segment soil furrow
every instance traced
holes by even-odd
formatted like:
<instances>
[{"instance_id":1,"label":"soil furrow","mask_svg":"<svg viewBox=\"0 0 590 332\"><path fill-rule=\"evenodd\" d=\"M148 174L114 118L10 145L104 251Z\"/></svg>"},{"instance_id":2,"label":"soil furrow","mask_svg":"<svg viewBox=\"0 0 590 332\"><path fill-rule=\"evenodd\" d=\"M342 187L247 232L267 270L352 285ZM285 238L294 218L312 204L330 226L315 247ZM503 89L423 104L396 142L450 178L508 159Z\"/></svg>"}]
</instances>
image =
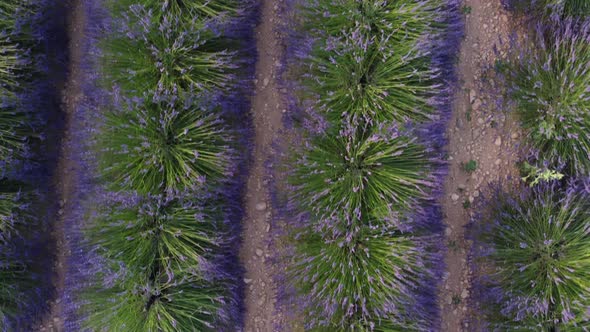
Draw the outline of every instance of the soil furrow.
<instances>
[{"instance_id":1,"label":"soil furrow","mask_svg":"<svg viewBox=\"0 0 590 332\"><path fill-rule=\"evenodd\" d=\"M54 175L53 184L56 191L55 199L59 205L58 210L52 224L52 240L55 250L54 254L55 260L53 274L53 286L55 290L55 298L51 301L49 311L39 327L39 331L45 331L58 332L65 331L63 324L64 305L63 300L65 275L67 268L66 264L69 253L66 236L65 225L71 214L75 210L73 198L77 196L78 180L76 174L79 169L74 154L79 152L72 147L76 143L73 134L74 129L79 126L73 122L77 120L75 114L83 98L82 87L82 75L81 64L83 53L82 47L84 35L84 12L82 3L78 0L70 0L66 6L68 13L67 33L69 38L68 74L62 94L63 131L61 135L57 169Z\"/></svg>"},{"instance_id":2,"label":"soil furrow","mask_svg":"<svg viewBox=\"0 0 590 332\"><path fill-rule=\"evenodd\" d=\"M272 212L269 175L265 163L272 158L275 152L272 145L276 141L282 127L282 115L283 103L279 92L278 79L281 54L281 44L276 28L279 21L278 3L268 0L262 0L260 11L260 23L256 30L256 39L258 54L255 76L255 94L252 98L251 102L254 133L251 165L246 187L245 205L246 215L243 224L242 245L240 254L242 263L245 267L245 332L273 332L280 323L275 307L276 301L276 289L273 279L272 267L268 262L273 255L270 245Z\"/></svg>"},{"instance_id":3,"label":"soil furrow","mask_svg":"<svg viewBox=\"0 0 590 332\"><path fill-rule=\"evenodd\" d=\"M497 101L501 100L499 96L505 88L501 79L495 77L494 65L496 61L506 57L509 45L508 40L514 25L512 15L504 9L500 0L463 0L463 11L465 15L465 37L461 47L458 68L460 86L454 103L453 112L447 133L449 140L449 174L445 184L445 195L442 200L447 228L445 233L448 250L445 258L447 270L440 294L440 301L442 322L441 331L457 332L462 331L477 331L478 327L468 325L475 321L471 315L472 306L469 304L473 273L469 265L469 256L471 241L465 238L467 225L475 212L474 208L485 196L490 184L508 180L517 176L516 164L518 153L514 147L518 145L519 131L518 126L512 115Z\"/></svg>"}]
</instances>

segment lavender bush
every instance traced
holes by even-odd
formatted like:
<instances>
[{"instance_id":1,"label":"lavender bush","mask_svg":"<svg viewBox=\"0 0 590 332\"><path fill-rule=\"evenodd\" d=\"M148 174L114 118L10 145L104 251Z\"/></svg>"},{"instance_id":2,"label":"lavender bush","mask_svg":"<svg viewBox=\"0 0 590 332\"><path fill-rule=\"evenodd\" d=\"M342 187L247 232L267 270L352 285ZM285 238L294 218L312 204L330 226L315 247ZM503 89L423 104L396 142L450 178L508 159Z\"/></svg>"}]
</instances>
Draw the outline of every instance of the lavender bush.
<instances>
[{"instance_id":1,"label":"lavender bush","mask_svg":"<svg viewBox=\"0 0 590 332\"><path fill-rule=\"evenodd\" d=\"M483 304L490 326L498 330L565 331L582 331L590 328L590 316L588 310L590 306L590 256L587 251L590 238L590 210L588 185L572 183L562 188L555 182L522 189L520 193L510 193L500 192L491 199L492 209L488 221L478 226L478 245L487 248L480 258L491 265L492 273L483 280L487 302Z\"/></svg>"},{"instance_id":2,"label":"lavender bush","mask_svg":"<svg viewBox=\"0 0 590 332\"><path fill-rule=\"evenodd\" d=\"M508 3L517 10L525 11L528 13L534 13L541 16L551 17L558 19L569 17L584 17L590 15L590 2L586 0L512 0Z\"/></svg>"},{"instance_id":3,"label":"lavender bush","mask_svg":"<svg viewBox=\"0 0 590 332\"><path fill-rule=\"evenodd\" d=\"M446 5L444 1L342 1L320 1L312 2L304 7L307 19L307 33L314 43L306 63L307 86L312 98L317 98L317 109L329 114L331 120L350 114L360 114L377 121L387 119L402 122L409 120L426 121L433 118L435 98L442 90L438 80L439 70L432 63L432 44L424 41L441 34L443 22L448 16L443 10Z\"/></svg>"},{"instance_id":4,"label":"lavender bush","mask_svg":"<svg viewBox=\"0 0 590 332\"><path fill-rule=\"evenodd\" d=\"M511 96L515 102L522 125L528 131L527 140L534 149L538 151L538 160L549 162L551 167L557 167L564 163L568 172L575 175L587 175L590 170L590 137L586 130L590 125L590 26L587 22L580 25L568 20L553 26L539 26L535 44L525 48L524 56L519 60L514 61L509 69L509 77L512 83Z\"/></svg>"},{"instance_id":5,"label":"lavender bush","mask_svg":"<svg viewBox=\"0 0 590 332\"><path fill-rule=\"evenodd\" d=\"M100 161L103 177L113 182L111 187L155 193L165 190L172 191L196 186L208 179L214 180L228 176L228 166L233 154L230 147L232 137L215 110L208 110L198 105L196 100L191 97L180 98L176 97L165 98L161 97L155 102L148 94L143 98L124 101L120 107L106 113L105 127L97 138L101 156Z\"/></svg>"},{"instance_id":6,"label":"lavender bush","mask_svg":"<svg viewBox=\"0 0 590 332\"><path fill-rule=\"evenodd\" d=\"M350 219L346 224L339 216L343 214L353 216L362 211L355 211L356 207L364 210L382 222L389 220L391 224L406 230L410 225L401 225L399 215L411 210L419 209L421 201L429 198L429 194L436 183L430 171L437 163L430 159L429 152L417 139L411 137L412 132L400 132L396 125L384 122L376 126L361 122L352 121L344 124L338 133L329 133L312 140L298 158L290 183L296 188L293 197L302 210L312 214L314 220L318 220L318 228L327 233L334 223L338 224L337 229L355 227Z\"/></svg>"},{"instance_id":7,"label":"lavender bush","mask_svg":"<svg viewBox=\"0 0 590 332\"><path fill-rule=\"evenodd\" d=\"M147 91L153 90L160 94L167 92L182 93L197 93L205 91L212 93L214 89L230 89L235 79L233 73L237 66L233 51L228 51L237 48L226 38L219 38L207 20L199 19L183 22L182 17L191 14L187 12L180 15L171 13L157 14L160 10L151 10L140 4L130 5L120 20L116 20L113 28L116 33L105 39L102 46L103 56L104 79L105 85L115 84L128 95L140 96Z\"/></svg>"}]
</instances>

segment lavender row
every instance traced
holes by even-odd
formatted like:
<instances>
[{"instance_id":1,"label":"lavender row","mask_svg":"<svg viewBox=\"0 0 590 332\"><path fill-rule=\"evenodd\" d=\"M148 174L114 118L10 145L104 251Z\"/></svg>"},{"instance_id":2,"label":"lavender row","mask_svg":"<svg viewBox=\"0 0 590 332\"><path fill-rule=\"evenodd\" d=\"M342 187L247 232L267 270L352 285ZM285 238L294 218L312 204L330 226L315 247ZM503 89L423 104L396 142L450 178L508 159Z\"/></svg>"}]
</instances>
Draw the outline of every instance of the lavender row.
<instances>
[{"instance_id":1,"label":"lavender row","mask_svg":"<svg viewBox=\"0 0 590 332\"><path fill-rule=\"evenodd\" d=\"M439 321L436 302L437 281L442 273L442 219L437 201L445 171L442 148L445 143L442 135L449 112L449 102L454 79L449 46L456 46L462 31L458 13L458 3L453 1L317 1L290 2L292 8L305 19L300 23L292 22L288 29L292 38L285 76L285 85L292 89L290 122L301 129L302 147L293 150L291 164L295 166L289 174L289 197L286 205L291 252L287 268L286 303L301 307L307 330L354 331L421 331L438 329Z\"/></svg>"},{"instance_id":2,"label":"lavender row","mask_svg":"<svg viewBox=\"0 0 590 332\"><path fill-rule=\"evenodd\" d=\"M249 92L253 52L249 48L253 26L254 3L247 1L130 1L104 2L87 0L85 4L86 16L89 21L85 51L89 56L85 71L88 83L85 89L86 101L79 109L80 122L91 126L79 129L80 141L87 142L80 150L80 162L88 172L79 175L83 182L79 216L83 222L71 220L70 245L73 249L66 293L68 315L66 325L67 329L128 331L233 331L241 327L240 273L235 242L242 212L240 203L245 144L242 137L247 137L247 104L244 96Z\"/></svg>"},{"instance_id":3,"label":"lavender row","mask_svg":"<svg viewBox=\"0 0 590 332\"><path fill-rule=\"evenodd\" d=\"M48 220L52 213L52 204L47 193L50 187L49 179L56 161L57 151L48 143L56 138L51 120L58 114L58 91L54 84L61 79L64 56L60 49L64 44L61 22L53 20L61 9L53 1L19 0L7 0L0 3L0 205L0 331L29 330L45 309L45 300L53 292L50 281L51 255L46 253Z\"/></svg>"}]
</instances>

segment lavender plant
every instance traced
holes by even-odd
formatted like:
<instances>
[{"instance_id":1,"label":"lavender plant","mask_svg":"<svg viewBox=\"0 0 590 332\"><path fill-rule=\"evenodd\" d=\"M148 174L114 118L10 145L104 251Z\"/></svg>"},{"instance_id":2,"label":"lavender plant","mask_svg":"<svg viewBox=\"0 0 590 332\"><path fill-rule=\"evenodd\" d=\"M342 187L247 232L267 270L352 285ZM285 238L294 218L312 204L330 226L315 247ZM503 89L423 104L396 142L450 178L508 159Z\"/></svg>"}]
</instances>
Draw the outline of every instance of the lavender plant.
<instances>
[{"instance_id":1,"label":"lavender plant","mask_svg":"<svg viewBox=\"0 0 590 332\"><path fill-rule=\"evenodd\" d=\"M142 196L129 194L115 194L100 205L105 211L98 211L96 220L92 221L90 231L94 244L103 257L123 263L131 271L151 270L156 266L163 266L170 271L198 271L200 265L218 253L222 247L227 246L227 231L223 224L224 216L221 205L213 205L215 201L200 191L169 195Z\"/></svg>"},{"instance_id":2,"label":"lavender plant","mask_svg":"<svg viewBox=\"0 0 590 332\"><path fill-rule=\"evenodd\" d=\"M106 267L95 282L97 286L86 290L85 298L89 299L81 310L86 317L84 325L92 330L104 328L115 330L127 328L140 331L210 330L215 324L227 324L227 306L231 305L233 284L218 262L225 260L220 256L227 240L227 229L223 224L222 206L211 197L207 197L197 191L173 196L161 195L148 197L134 194L109 194L99 206L108 211L95 211L96 217L87 233L95 250L104 260ZM209 202L209 206L201 206L204 202Z\"/></svg>"},{"instance_id":3,"label":"lavender plant","mask_svg":"<svg viewBox=\"0 0 590 332\"><path fill-rule=\"evenodd\" d=\"M128 280L122 285L115 281L110 284L106 284L99 288L93 289L88 302L82 306L88 315L84 323L84 327L93 330L109 329L115 331L127 330L156 332L161 331L171 332L178 331L206 331L213 330L228 320L221 308L227 305L226 300L229 287L219 280L208 280L195 276L171 276L164 273L156 273L154 281L144 280L140 277L136 278L137 283L130 287Z\"/></svg>"},{"instance_id":4,"label":"lavender plant","mask_svg":"<svg viewBox=\"0 0 590 332\"><path fill-rule=\"evenodd\" d=\"M234 72L237 66L234 58L231 43L217 36L204 20L192 20L186 23L180 19L181 15L165 14L160 18L144 6L132 5L115 27L116 33L102 42L102 64L105 86L116 85L127 94L141 96L145 91L154 90L159 94L167 92L179 93L184 92L197 93L205 91L212 93L212 89L221 90L231 88L231 83L235 81Z\"/></svg>"},{"instance_id":5,"label":"lavender plant","mask_svg":"<svg viewBox=\"0 0 590 332\"><path fill-rule=\"evenodd\" d=\"M382 35L389 46L415 42L429 34L435 34L440 32L441 23L444 19L446 3L440 0L418 1L403 0L393 1L378 0L374 1L363 0L359 1L349 0L340 0L334 1L320 0L306 3L305 7L306 23L307 28L314 36L321 38L340 37L345 33L349 33L355 30L359 33L374 36Z\"/></svg>"},{"instance_id":6,"label":"lavender plant","mask_svg":"<svg viewBox=\"0 0 590 332\"><path fill-rule=\"evenodd\" d=\"M13 246L6 244L0 240L0 331L9 331L13 329L17 321L21 320L22 314L22 310L27 306L30 299L24 289L32 286L32 281L30 273L30 266L18 254Z\"/></svg>"},{"instance_id":7,"label":"lavender plant","mask_svg":"<svg viewBox=\"0 0 590 332\"><path fill-rule=\"evenodd\" d=\"M388 227L356 227L348 228L347 234L335 235L327 232L323 234L313 231L313 227L304 228L301 234L297 235L298 244L292 266L289 271L289 279L305 298L305 305L306 326L313 331L335 330L342 331L421 331L429 329L431 317L423 316L416 290L429 288L423 282L432 276L429 269L427 240L402 234ZM379 224L379 221L371 221L361 214L341 217L348 219L359 219L360 224Z\"/></svg>"},{"instance_id":8,"label":"lavender plant","mask_svg":"<svg viewBox=\"0 0 590 332\"><path fill-rule=\"evenodd\" d=\"M323 136L313 140L296 161L297 166L289 182L296 187L293 197L302 210L312 213L315 219L331 224L330 220L343 221L336 217L341 213L355 214L354 209L358 207L375 217L383 220L397 213L401 213L418 208L421 200L427 199L430 191L435 184L429 172L435 163L431 160L425 147L409 134L401 132L396 125L385 122L377 126L372 126L362 122L353 121L344 124L340 132ZM399 227L408 227L400 225L398 218L391 220ZM347 224L341 227L352 227Z\"/></svg>"},{"instance_id":9,"label":"lavender plant","mask_svg":"<svg viewBox=\"0 0 590 332\"><path fill-rule=\"evenodd\" d=\"M163 190L180 190L197 186L207 179L217 180L229 175L229 161L232 155L230 146L231 136L214 111L203 108L190 98L183 100L172 97L153 102L151 97L124 101L119 109L113 109L107 113L104 129L97 138L102 176L111 183L111 187L138 191L144 193L157 193Z\"/></svg>"},{"instance_id":10,"label":"lavender plant","mask_svg":"<svg viewBox=\"0 0 590 332\"><path fill-rule=\"evenodd\" d=\"M238 0L218 0L214 1L208 0L172 0L163 2L160 0L146 0L141 2L142 5L155 12L170 13L179 18L183 18L187 20L191 20L195 18L204 19L218 19L221 17L237 17L243 9ZM125 9L132 5L137 4L137 0L130 0L116 1L112 0L111 8Z\"/></svg>"},{"instance_id":11,"label":"lavender plant","mask_svg":"<svg viewBox=\"0 0 590 332\"><path fill-rule=\"evenodd\" d=\"M447 15L444 9L449 5L443 1L340 1L316 1L305 5L306 23L306 33L316 42L309 57L308 81L312 95L318 97L318 107L331 115L332 120L344 114L357 113L378 121L386 119L402 122L410 120L425 121L432 118L434 111L434 97L442 90L438 82L439 71L430 59L432 50L425 41L442 33Z\"/></svg>"},{"instance_id":12,"label":"lavender plant","mask_svg":"<svg viewBox=\"0 0 590 332\"><path fill-rule=\"evenodd\" d=\"M520 195L498 194L493 200L489 223L482 227L483 231L479 237L480 245L489 246L487 253L483 258L493 266L493 273L486 284L491 294L491 301L485 305L489 312L488 320L493 328L504 330L567 331L584 330L590 328L590 316L588 312L590 305L590 254L588 248L590 237L590 207L587 187L571 184L563 189L554 184L541 184L531 189L527 188Z\"/></svg>"},{"instance_id":13,"label":"lavender plant","mask_svg":"<svg viewBox=\"0 0 590 332\"><path fill-rule=\"evenodd\" d=\"M559 19L567 17L584 17L590 15L590 2L587 0L512 0L511 5L517 9L534 13L541 16L550 17Z\"/></svg>"},{"instance_id":14,"label":"lavender plant","mask_svg":"<svg viewBox=\"0 0 590 332\"><path fill-rule=\"evenodd\" d=\"M31 65L30 50L26 47L33 43L33 37L21 31L22 27L19 26L26 17L33 14L29 11L28 3L19 1L5 1L0 6L0 54L0 160L7 161L24 157L28 151L27 137L33 134L28 111L20 105L20 96L26 87L26 74L34 70Z\"/></svg>"},{"instance_id":15,"label":"lavender plant","mask_svg":"<svg viewBox=\"0 0 590 332\"><path fill-rule=\"evenodd\" d=\"M539 159L549 161L552 168L564 162L570 174L588 174L590 170L590 137L586 130L590 125L590 25L586 23L574 29L573 22L567 21L555 26L539 27L538 35L535 45L527 47L524 55L520 61L515 61L510 69L509 77L513 85L511 96L515 102L523 126L529 133L527 140L539 153Z\"/></svg>"},{"instance_id":16,"label":"lavender plant","mask_svg":"<svg viewBox=\"0 0 590 332\"><path fill-rule=\"evenodd\" d=\"M307 75L308 79L305 83L313 93L318 95L318 109L328 113L330 120L335 120L346 114L359 114L375 121L394 120L402 123L410 120L425 121L429 119L434 111L431 98L436 95L440 85L436 82L437 71L431 68L427 54L415 49L415 42L410 40L398 41L393 48L388 36L363 33L360 28L345 33L342 37L327 39L326 44L321 43L313 50L309 64L311 69Z\"/></svg>"}]
</instances>

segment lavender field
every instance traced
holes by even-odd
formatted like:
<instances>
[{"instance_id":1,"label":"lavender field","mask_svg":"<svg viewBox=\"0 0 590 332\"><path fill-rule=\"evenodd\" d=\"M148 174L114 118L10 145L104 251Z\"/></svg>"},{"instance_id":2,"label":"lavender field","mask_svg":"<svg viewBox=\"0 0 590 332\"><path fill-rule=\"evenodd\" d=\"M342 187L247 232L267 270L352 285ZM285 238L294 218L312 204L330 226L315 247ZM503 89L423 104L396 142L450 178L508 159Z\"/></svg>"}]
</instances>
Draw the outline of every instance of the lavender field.
<instances>
[{"instance_id":1,"label":"lavender field","mask_svg":"<svg viewBox=\"0 0 590 332\"><path fill-rule=\"evenodd\" d=\"M227 331L262 332L287 331L365 332L424 331L590 331L590 0L0 0L0 332L98 331L119 332Z\"/></svg>"}]
</instances>

